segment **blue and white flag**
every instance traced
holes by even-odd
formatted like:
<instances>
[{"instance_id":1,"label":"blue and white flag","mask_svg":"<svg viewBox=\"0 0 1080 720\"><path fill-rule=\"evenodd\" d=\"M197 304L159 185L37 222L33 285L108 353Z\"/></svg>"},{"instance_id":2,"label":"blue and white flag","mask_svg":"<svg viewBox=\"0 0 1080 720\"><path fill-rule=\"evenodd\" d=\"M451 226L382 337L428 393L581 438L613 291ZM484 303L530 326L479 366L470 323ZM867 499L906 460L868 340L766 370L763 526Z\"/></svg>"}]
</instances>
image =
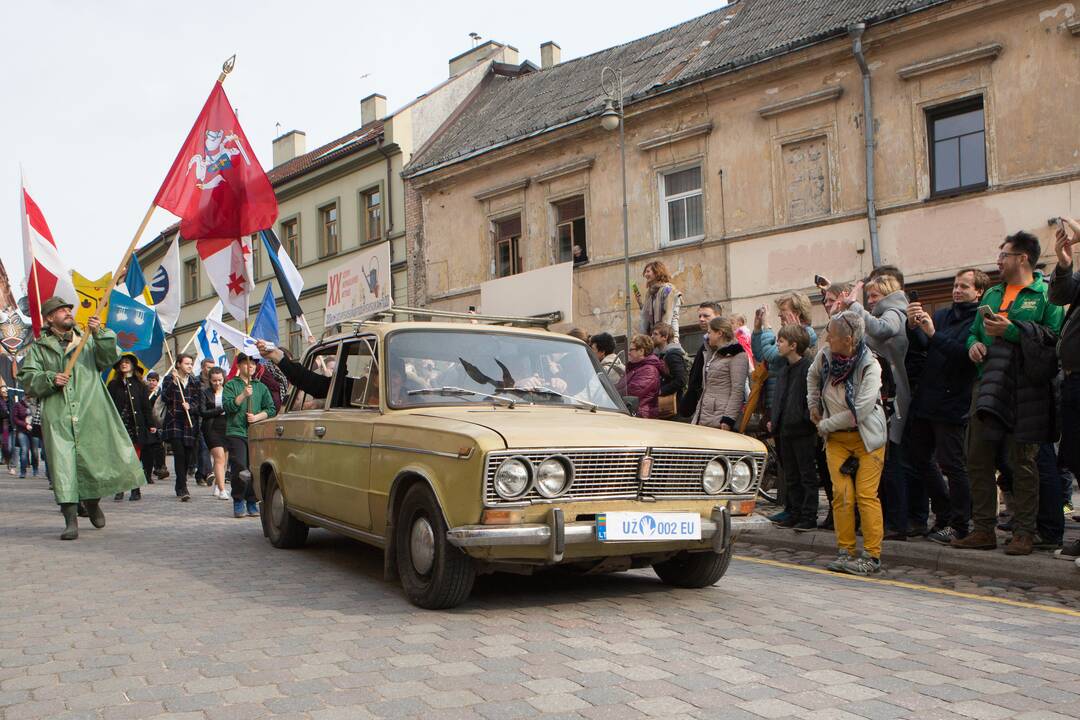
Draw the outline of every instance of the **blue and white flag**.
<instances>
[{"instance_id":1,"label":"blue and white flag","mask_svg":"<svg viewBox=\"0 0 1080 720\"><path fill-rule=\"evenodd\" d=\"M179 237L175 236L162 262L155 272L149 283L149 291L160 323L165 333L172 333L180 315L181 299L181 283L180 279L181 269L179 250Z\"/></svg>"},{"instance_id":2,"label":"blue and white flag","mask_svg":"<svg viewBox=\"0 0 1080 720\"><path fill-rule=\"evenodd\" d=\"M258 339L269 341L276 345L280 342L279 327L276 304L272 289L272 283L268 283L261 305L251 330L251 335Z\"/></svg>"},{"instance_id":3,"label":"blue and white flag","mask_svg":"<svg viewBox=\"0 0 1080 720\"><path fill-rule=\"evenodd\" d=\"M195 336L196 366L200 364L203 359L209 359L217 366L222 368L227 373L229 369L228 357L218 333L212 329L208 328L208 322L212 319L219 322L223 313L222 303L218 302L207 318L201 325Z\"/></svg>"},{"instance_id":4,"label":"blue and white flag","mask_svg":"<svg viewBox=\"0 0 1080 720\"><path fill-rule=\"evenodd\" d=\"M221 321L212 318L208 318L202 325L207 333L215 333L218 338L227 342L239 351L252 358L260 360L261 356L255 343L255 339L239 330L225 324Z\"/></svg>"},{"instance_id":5,"label":"blue and white flag","mask_svg":"<svg viewBox=\"0 0 1080 720\"><path fill-rule=\"evenodd\" d=\"M156 312L132 297L114 289L110 295L107 327L116 333L118 346L124 353L150 348L153 339L156 322Z\"/></svg>"}]
</instances>

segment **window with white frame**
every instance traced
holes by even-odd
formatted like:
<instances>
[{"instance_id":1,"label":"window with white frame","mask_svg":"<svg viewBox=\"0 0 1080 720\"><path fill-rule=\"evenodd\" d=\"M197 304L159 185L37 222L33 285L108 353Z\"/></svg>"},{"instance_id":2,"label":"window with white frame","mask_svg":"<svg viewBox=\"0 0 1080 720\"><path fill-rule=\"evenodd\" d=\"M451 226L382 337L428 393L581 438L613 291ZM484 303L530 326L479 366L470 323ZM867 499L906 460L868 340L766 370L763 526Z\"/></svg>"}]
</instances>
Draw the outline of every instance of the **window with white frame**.
<instances>
[{"instance_id":1,"label":"window with white frame","mask_svg":"<svg viewBox=\"0 0 1080 720\"><path fill-rule=\"evenodd\" d=\"M704 237L704 209L701 165L662 173L660 177L661 217L662 239L664 243L675 243L698 239Z\"/></svg>"}]
</instances>

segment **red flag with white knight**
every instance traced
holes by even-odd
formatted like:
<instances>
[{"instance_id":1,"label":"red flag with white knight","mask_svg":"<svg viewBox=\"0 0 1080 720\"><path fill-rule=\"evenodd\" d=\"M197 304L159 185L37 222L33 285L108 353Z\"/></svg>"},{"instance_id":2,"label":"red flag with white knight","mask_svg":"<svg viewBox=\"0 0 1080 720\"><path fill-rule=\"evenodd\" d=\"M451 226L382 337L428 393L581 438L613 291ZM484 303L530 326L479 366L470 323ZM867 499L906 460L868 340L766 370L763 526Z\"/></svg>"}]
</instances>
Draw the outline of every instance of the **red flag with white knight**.
<instances>
[{"instance_id":1,"label":"red flag with white knight","mask_svg":"<svg viewBox=\"0 0 1080 720\"><path fill-rule=\"evenodd\" d=\"M272 186L241 128L219 80L214 87L155 198L155 204L181 217L180 235L186 239L225 238L234 240L273 226L278 214L278 205Z\"/></svg>"},{"instance_id":2,"label":"red flag with white knight","mask_svg":"<svg viewBox=\"0 0 1080 720\"><path fill-rule=\"evenodd\" d=\"M42 326L41 303L53 296L58 296L77 306L79 299L68 270L61 256L42 212L28 191L24 180L20 189L20 204L24 259L31 321L35 337L40 336Z\"/></svg>"}]
</instances>

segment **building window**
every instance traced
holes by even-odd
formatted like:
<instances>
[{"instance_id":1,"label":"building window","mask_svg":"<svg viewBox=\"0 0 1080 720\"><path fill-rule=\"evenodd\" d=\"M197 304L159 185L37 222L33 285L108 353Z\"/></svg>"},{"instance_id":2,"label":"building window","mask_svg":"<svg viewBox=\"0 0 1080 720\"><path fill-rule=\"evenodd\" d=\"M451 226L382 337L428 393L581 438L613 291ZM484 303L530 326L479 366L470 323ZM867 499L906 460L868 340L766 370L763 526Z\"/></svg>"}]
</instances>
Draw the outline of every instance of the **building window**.
<instances>
[{"instance_id":1,"label":"building window","mask_svg":"<svg viewBox=\"0 0 1080 720\"><path fill-rule=\"evenodd\" d=\"M183 296L186 303L196 302L199 298L199 270L198 261L195 257L184 262L183 283Z\"/></svg>"},{"instance_id":2,"label":"building window","mask_svg":"<svg viewBox=\"0 0 1080 720\"><path fill-rule=\"evenodd\" d=\"M928 132L932 196L951 194L985 188L987 183L984 110L982 96L927 111Z\"/></svg>"},{"instance_id":3,"label":"building window","mask_svg":"<svg viewBox=\"0 0 1080 720\"><path fill-rule=\"evenodd\" d=\"M701 166L661 174L660 188L662 197L661 210L663 214L661 221L664 243L673 243L704 238L704 211Z\"/></svg>"},{"instance_id":4,"label":"building window","mask_svg":"<svg viewBox=\"0 0 1080 720\"><path fill-rule=\"evenodd\" d=\"M382 239L382 227L381 218L382 214L381 201L381 192L377 189L362 193L361 198L363 237L363 242L373 242Z\"/></svg>"},{"instance_id":5,"label":"building window","mask_svg":"<svg viewBox=\"0 0 1080 720\"><path fill-rule=\"evenodd\" d=\"M299 267L302 261L300 254L301 247L299 229L299 219L295 218L281 223L282 235L280 239L283 248L295 266Z\"/></svg>"},{"instance_id":6,"label":"building window","mask_svg":"<svg viewBox=\"0 0 1080 720\"><path fill-rule=\"evenodd\" d=\"M573 262L576 266L588 262L588 255L586 237L585 208L584 196L578 196L555 203L557 250L558 262Z\"/></svg>"},{"instance_id":7,"label":"building window","mask_svg":"<svg viewBox=\"0 0 1080 720\"><path fill-rule=\"evenodd\" d=\"M251 255L253 280L258 280L261 275L261 271L262 241L259 233L251 234L250 240L252 257Z\"/></svg>"},{"instance_id":8,"label":"building window","mask_svg":"<svg viewBox=\"0 0 1080 720\"><path fill-rule=\"evenodd\" d=\"M495 222L495 237L496 277L504 277L522 272L523 266L520 256L521 222L520 214L501 220Z\"/></svg>"},{"instance_id":9,"label":"building window","mask_svg":"<svg viewBox=\"0 0 1080 720\"><path fill-rule=\"evenodd\" d=\"M339 252L338 220L338 211L337 204L335 203L320 209L320 225L321 229L320 238L319 257L322 258L334 255Z\"/></svg>"}]
</instances>

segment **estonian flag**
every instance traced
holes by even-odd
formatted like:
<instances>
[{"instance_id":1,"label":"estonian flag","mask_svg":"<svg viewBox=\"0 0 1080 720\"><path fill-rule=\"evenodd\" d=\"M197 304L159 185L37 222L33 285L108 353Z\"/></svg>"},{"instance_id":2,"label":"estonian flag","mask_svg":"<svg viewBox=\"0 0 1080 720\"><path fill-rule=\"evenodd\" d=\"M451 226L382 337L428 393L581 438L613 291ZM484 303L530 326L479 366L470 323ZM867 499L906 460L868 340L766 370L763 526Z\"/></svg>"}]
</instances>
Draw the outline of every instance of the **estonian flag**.
<instances>
[{"instance_id":1,"label":"estonian flag","mask_svg":"<svg viewBox=\"0 0 1080 720\"><path fill-rule=\"evenodd\" d=\"M315 339L308 325L298 300L304 285L302 277L291 259L282 247L274 231L272 229L259 231L267 252L267 256L273 267L280 290L291 318L299 324L305 333L307 343L313 343Z\"/></svg>"}]
</instances>

